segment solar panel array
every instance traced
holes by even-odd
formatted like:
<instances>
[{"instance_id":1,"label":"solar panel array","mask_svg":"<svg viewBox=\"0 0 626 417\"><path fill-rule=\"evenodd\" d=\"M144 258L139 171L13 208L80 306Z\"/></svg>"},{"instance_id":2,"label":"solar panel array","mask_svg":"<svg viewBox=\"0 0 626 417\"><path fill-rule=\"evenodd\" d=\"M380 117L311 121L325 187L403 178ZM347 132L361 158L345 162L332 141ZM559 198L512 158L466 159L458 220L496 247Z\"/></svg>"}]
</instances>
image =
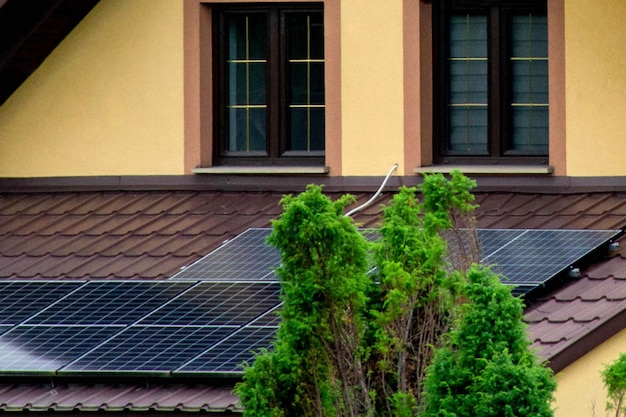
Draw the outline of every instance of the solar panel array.
<instances>
[{"instance_id":1,"label":"solar panel array","mask_svg":"<svg viewBox=\"0 0 626 417\"><path fill-rule=\"evenodd\" d=\"M271 229L250 229L165 281L0 281L0 375L144 375L167 376L237 374L241 372L240 364L253 358L253 351L269 347L278 327L279 284L272 270L280 261L278 251L264 243ZM477 234L482 247L481 257L485 263L497 264L494 268L507 277L507 282L525 290L539 286L619 235L620 231L530 230L496 230L480 229Z\"/></svg>"},{"instance_id":2,"label":"solar panel array","mask_svg":"<svg viewBox=\"0 0 626 417\"><path fill-rule=\"evenodd\" d=\"M32 374L49 375L116 374L176 375L180 373L208 374L239 373L239 363L252 360L252 350L269 346L277 325L276 310L280 303L278 282L103 281L68 282L12 281L0 283L2 302L0 306L0 375ZM218 361L214 358L230 358Z\"/></svg>"}]
</instances>

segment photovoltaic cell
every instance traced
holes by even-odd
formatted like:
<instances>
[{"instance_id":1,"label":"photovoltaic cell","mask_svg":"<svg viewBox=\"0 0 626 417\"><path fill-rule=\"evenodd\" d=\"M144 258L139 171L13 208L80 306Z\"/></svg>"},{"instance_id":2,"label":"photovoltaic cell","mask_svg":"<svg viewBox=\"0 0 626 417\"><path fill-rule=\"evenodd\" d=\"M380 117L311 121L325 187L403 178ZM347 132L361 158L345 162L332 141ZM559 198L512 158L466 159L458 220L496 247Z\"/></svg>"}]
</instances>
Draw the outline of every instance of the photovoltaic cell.
<instances>
[{"instance_id":1,"label":"photovoltaic cell","mask_svg":"<svg viewBox=\"0 0 626 417\"><path fill-rule=\"evenodd\" d=\"M279 284L275 282L242 282L238 283L222 282L204 282L195 286L167 304L157 309L138 323L144 325L244 325L280 304L279 296L280 288Z\"/></svg>"},{"instance_id":2,"label":"photovoltaic cell","mask_svg":"<svg viewBox=\"0 0 626 417\"><path fill-rule=\"evenodd\" d=\"M170 278L174 280L256 281L263 280L275 281L273 269L280 264L280 253L274 248L264 243L271 232L270 228L252 228L245 231L199 260L184 269Z\"/></svg>"},{"instance_id":3,"label":"photovoltaic cell","mask_svg":"<svg viewBox=\"0 0 626 417\"><path fill-rule=\"evenodd\" d=\"M250 326L278 326L280 322L279 307L281 305L277 305L274 309L269 310L259 317L250 323Z\"/></svg>"},{"instance_id":4,"label":"photovoltaic cell","mask_svg":"<svg viewBox=\"0 0 626 417\"><path fill-rule=\"evenodd\" d=\"M516 239L526 231L522 229L514 230L508 229L478 229L477 233L480 244L481 252L481 260L492 254Z\"/></svg>"},{"instance_id":5,"label":"photovoltaic cell","mask_svg":"<svg viewBox=\"0 0 626 417\"><path fill-rule=\"evenodd\" d=\"M40 373L49 373L57 371L60 367L90 350L121 330L119 327L81 326L17 326L0 335L0 374L14 373L28 371Z\"/></svg>"},{"instance_id":6,"label":"photovoltaic cell","mask_svg":"<svg viewBox=\"0 0 626 417\"><path fill-rule=\"evenodd\" d=\"M617 235L620 231L584 230L525 230L520 235L487 253L483 260L484 264L495 264L495 271L504 276L504 282L508 284L531 285L541 285L556 275L564 271L597 248Z\"/></svg>"},{"instance_id":7,"label":"photovoltaic cell","mask_svg":"<svg viewBox=\"0 0 626 417\"><path fill-rule=\"evenodd\" d=\"M0 284L0 324L19 324L29 317L86 283L82 282L62 282L20 281L2 281Z\"/></svg>"},{"instance_id":8,"label":"photovoltaic cell","mask_svg":"<svg viewBox=\"0 0 626 417\"><path fill-rule=\"evenodd\" d=\"M174 375L178 374L193 373L238 373L242 372L241 364L245 362L251 362L255 352L262 348L269 348L278 328L274 327L269 327L247 326L229 336L184 366L174 372Z\"/></svg>"},{"instance_id":9,"label":"photovoltaic cell","mask_svg":"<svg viewBox=\"0 0 626 417\"><path fill-rule=\"evenodd\" d=\"M26 322L26 324L53 325L105 325L130 324L134 322L191 286L191 283L176 282L114 281L92 281L65 298L43 310Z\"/></svg>"},{"instance_id":10,"label":"photovoltaic cell","mask_svg":"<svg viewBox=\"0 0 626 417\"><path fill-rule=\"evenodd\" d=\"M63 368L62 372L122 372L167 373L189 361L232 333L238 327L196 326L132 326Z\"/></svg>"}]
</instances>

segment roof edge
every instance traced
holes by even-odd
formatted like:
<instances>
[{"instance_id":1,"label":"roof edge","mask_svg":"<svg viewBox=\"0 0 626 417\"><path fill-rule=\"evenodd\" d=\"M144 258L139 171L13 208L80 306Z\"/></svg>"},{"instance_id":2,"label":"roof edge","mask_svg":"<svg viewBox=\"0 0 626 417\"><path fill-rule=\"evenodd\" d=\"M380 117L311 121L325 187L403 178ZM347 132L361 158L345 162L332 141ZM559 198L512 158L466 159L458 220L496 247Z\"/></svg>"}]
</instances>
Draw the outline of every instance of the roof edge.
<instances>
[{"instance_id":1,"label":"roof edge","mask_svg":"<svg viewBox=\"0 0 626 417\"><path fill-rule=\"evenodd\" d=\"M548 358L548 365L556 374L588 353L595 348L599 346L610 338L615 335L623 329L623 324L626 319L626 310L622 310L591 331L585 334L581 338L577 339L550 358Z\"/></svg>"},{"instance_id":2,"label":"roof edge","mask_svg":"<svg viewBox=\"0 0 626 417\"><path fill-rule=\"evenodd\" d=\"M323 184L328 191L343 192L372 192L377 190L383 182L385 176L349 176L303 175L155 175L140 176L130 175L128 176L78 176L54 177L0 178L0 192L5 193L67 192L86 191L123 191L194 190L215 191L302 192L308 183ZM564 194L610 192L626 192L626 176L604 177L507 176L492 175L488 176L468 175L478 182L474 192L509 192L543 194ZM421 176L392 176L385 187L385 191L393 191L402 186L414 186L421 183Z\"/></svg>"}]
</instances>

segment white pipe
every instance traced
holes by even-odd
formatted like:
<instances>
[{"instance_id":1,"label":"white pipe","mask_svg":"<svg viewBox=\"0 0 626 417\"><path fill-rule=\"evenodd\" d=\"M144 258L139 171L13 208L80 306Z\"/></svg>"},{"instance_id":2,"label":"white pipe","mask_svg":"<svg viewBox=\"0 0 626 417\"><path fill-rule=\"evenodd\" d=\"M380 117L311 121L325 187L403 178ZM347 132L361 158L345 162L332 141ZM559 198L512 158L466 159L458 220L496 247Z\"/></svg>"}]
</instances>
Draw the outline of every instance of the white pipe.
<instances>
[{"instance_id":1,"label":"white pipe","mask_svg":"<svg viewBox=\"0 0 626 417\"><path fill-rule=\"evenodd\" d=\"M360 206L353 209L346 214L346 216L351 216L355 213L369 206L378 198L389 179L392 173L398 168L399 164L395 163L391 168L376 193L366 202Z\"/></svg>"}]
</instances>

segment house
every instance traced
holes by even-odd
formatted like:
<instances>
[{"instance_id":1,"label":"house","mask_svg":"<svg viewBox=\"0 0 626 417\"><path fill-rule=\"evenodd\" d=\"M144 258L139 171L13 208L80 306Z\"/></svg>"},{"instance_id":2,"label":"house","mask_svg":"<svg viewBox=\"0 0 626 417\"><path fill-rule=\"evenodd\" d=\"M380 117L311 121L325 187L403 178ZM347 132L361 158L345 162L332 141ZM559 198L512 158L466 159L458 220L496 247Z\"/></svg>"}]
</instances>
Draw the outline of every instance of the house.
<instances>
[{"instance_id":1,"label":"house","mask_svg":"<svg viewBox=\"0 0 626 417\"><path fill-rule=\"evenodd\" d=\"M562 229L621 229L626 226L626 155L622 151L626 82L623 70L626 6L621 0L602 0L591 5L581 0L349 0L249 2L186 0L44 0L34 6L19 0L0 0L0 275L1 280L164 279L250 227L267 227L278 214L281 195L302 191L307 183L321 183L331 196L350 191L363 203L370 199L395 162L399 166L375 203L355 216L364 225L376 225L380 206L399 185L415 185L423 171L449 172L454 167L477 179L478 226L487 228ZM532 342L557 374L557 416L600 415L606 399L598 372L625 349L626 262L620 250L585 266L579 279L567 280L527 302L526 317ZM107 410L123 413L240 412L226 381L117 379L69 381L34 377L0 380L0 408L17 411L40 410L57 412Z\"/></svg>"}]
</instances>

